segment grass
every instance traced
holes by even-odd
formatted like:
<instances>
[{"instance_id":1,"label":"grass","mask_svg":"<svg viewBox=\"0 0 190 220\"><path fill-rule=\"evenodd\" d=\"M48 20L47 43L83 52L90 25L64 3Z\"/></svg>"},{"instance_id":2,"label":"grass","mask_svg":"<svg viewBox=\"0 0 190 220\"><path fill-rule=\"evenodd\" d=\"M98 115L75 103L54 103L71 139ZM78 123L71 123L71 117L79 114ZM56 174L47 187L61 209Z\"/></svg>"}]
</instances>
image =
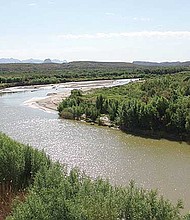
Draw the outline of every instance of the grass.
<instances>
[{"instance_id":1,"label":"grass","mask_svg":"<svg viewBox=\"0 0 190 220\"><path fill-rule=\"evenodd\" d=\"M13 208L13 204L16 198L18 200L16 201L24 202L26 197L26 191L24 190L20 190L16 192L14 191L12 186L11 183L0 183L0 220L4 220L11 213Z\"/></svg>"}]
</instances>

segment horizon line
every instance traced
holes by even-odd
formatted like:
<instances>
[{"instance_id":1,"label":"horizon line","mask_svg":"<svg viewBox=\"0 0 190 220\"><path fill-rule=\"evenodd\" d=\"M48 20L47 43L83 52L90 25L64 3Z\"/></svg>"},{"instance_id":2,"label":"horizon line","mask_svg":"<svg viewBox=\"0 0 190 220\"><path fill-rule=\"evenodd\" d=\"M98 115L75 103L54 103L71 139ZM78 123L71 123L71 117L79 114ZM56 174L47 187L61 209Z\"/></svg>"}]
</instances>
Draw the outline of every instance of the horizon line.
<instances>
[{"instance_id":1,"label":"horizon line","mask_svg":"<svg viewBox=\"0 0 190 220\"><path fill-rule=\"evenodd\" d=\"M68 62L66 63L75 62L111 62L109 63L114 62L122 62L126 63L141 62L159 63L165 63L170 62L174 63L178 62L182 63L186 62L190 62L190 58L188 61L188 59L184 60L168 60L170 59L164 60L149 60L145 59L141 60L142 59L136 59L132 61L120 60L90 60L92 59L88 60L84 59L72 60L63 59L63 60L59 58L31 58L33 57L28 58L24 58L20 59L21 58L7 57L0 57L0 61L2 59L11 59L18 60L22 62L22 61L31 60L35 60L44 61L48 59L52 60L50 61L57 60L58 60L62 62Z\"/></svg>"}]
</instances>

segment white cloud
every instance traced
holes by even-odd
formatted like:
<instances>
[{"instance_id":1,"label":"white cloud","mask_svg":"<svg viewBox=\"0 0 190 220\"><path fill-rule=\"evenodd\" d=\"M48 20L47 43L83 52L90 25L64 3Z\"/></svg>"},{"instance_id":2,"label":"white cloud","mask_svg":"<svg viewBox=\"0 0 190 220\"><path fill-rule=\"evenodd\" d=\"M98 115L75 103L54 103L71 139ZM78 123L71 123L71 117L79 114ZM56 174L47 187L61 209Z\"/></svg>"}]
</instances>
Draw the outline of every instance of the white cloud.
<instances>
[{"instance_id":1,"label":"white cloud","mask_svg":"<svg viewBox=\"0 0 190 220\"><path fill-rule=\"evenodd\" d=\"M122 37L127 38L134 37L138 37L143 38L141 37L148 38L152 37L165 38L189 38L190 40L190 31L142 31L138 32L129 32L111 33L104 33L86 34L68 34L58 35L58 38L65 39L100 39L113 38L117 38Z\"/></svg>"},{"instance_id":2,"label":"white cloud","mask_svg":"<svg viewBox=\"0 0 190 220\"><path fill-rule=\"evenodd\" d=\"M28 6L32 6L30 7L35 6L38 4L36 3L32 2L34 3L29 3Z\"/></svg>"}]
</instances>

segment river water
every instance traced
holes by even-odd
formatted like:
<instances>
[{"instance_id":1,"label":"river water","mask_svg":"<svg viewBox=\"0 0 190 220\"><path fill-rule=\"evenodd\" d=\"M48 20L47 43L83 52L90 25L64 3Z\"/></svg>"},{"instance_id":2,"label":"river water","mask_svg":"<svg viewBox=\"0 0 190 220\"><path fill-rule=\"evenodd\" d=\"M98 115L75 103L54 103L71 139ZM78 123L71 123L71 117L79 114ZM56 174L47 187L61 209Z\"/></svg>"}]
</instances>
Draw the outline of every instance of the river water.
<instances>
[{"instance_id":1,"label":"river water","mask_svg":"<svg viewBox=\"0 0 190 220\"><path fill-rule=\"evenodd\" d=\"M159 193L176 203L178 199L183 199L186 212L190 210L190 145L183 142L170 141L162 139L158 140L138 137L120 132L121 131L105 127L94 126L81 122L59 119L57 112L48 112L33 108L25 104L26 101L35 97L44 97L48 93L53 91L52 87L46 87L31 91L31 89L24 92L0 94L0 130L22 143L29 144L38 149L44 149L46 153L50 155L53 160L58 160L62 163L67 164L69 168L76 166L92 177L100 176L104 178L108 178L112 184L123 185L127 185L132 178L138 185L148 189L158 189Z\"/></svg>"}]
</instances>

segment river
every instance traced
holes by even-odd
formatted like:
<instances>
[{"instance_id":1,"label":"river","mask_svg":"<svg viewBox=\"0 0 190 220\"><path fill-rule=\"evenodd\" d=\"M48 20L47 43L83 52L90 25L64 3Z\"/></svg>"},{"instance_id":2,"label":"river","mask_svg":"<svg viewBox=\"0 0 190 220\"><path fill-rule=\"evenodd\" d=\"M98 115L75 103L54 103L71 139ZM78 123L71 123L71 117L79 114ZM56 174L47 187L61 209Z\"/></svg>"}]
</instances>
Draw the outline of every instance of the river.
<instances>
[{"instance_id":1,"label":"river","mask_svg":"<svg viewBox=\"0 0 190 220\"><path fill-rule=\"evenodd\" d=\"M23 143L31 145L41 150L44 149L47 154L54 160L58 160L62 163L66 163L69 168L76 166L94 178L98 176L109 179L112 184L123 185L127 185L132 178L138 185L148 189L158 189L159 193L176 203L178 199L182 199L184 203L186 212L190 210L190 145L184 142L169 141L164 139L157 140L129 135L115 129L104 127L94 126L81 122L59 119L57 112L53 111L46 111L26 105L26 101L35 98L44 97L50 92L55 90L53 86L41 87L43 88L23 90L22 92L0 94L0 130L15 139ZM71 88L62 88L62 91L66 91Z\"/></svg>"}]
</instances>

